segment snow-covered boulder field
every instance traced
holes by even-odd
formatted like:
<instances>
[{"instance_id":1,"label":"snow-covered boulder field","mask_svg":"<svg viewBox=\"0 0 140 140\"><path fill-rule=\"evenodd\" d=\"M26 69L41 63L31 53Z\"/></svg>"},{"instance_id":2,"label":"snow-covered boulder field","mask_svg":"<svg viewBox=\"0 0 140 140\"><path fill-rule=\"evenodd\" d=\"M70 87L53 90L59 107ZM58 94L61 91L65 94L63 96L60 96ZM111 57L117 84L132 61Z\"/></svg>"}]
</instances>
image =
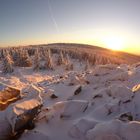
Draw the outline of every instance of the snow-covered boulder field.
<instances>
[{"instance_id":1,"label":"snow-covered boulder field","mask_svg":"<svg viewBox=\"0 0 140 140\"><path fill-rule=\"evenodd\" d=\"M68 71L59 68L55 70L31 72L33 71L29 68L17 68L13 74L5 75L6 76L0 75L1 84L0 85L0 140L14 139L23 140L39 140L37 139L46 140L140 140L140 66L132 65L113 65L109 64L107 65L100 65L84 70L79 68Z\"/></svg>"}]
</instances>

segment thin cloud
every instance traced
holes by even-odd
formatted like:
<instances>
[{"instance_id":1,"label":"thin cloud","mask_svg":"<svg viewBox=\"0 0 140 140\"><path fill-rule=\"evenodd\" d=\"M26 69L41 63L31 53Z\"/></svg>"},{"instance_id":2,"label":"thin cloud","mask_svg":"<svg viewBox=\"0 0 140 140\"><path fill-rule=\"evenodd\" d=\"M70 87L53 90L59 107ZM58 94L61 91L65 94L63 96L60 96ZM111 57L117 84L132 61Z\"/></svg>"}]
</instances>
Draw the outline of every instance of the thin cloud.
<instances>
[{"instance_id":1,"label":"thin cloud","mask_svg":"<svg viewBox=\"0 0 140 140\"><path fill-rule=\"evenodd\" d=\"M53 14L52 6L51 5L50 0L48 0L48 7L50 15L51 18L55 28L58 33L59 31L58 25Z\"/></svg>"}]
</instances>

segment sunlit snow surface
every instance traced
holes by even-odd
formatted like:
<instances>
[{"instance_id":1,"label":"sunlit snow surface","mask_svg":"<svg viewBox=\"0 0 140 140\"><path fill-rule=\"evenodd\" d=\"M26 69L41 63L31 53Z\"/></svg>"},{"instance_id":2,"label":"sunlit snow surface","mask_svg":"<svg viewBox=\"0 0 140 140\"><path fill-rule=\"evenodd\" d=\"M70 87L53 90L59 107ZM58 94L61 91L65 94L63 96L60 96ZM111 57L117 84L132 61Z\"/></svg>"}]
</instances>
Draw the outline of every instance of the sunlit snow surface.
<instances>
[{"instance_id":1,"label":"sunlit snow surface","mask_svg":"<svg viewBox=\"0 0 140 140\"><path fill-rule=\"evenodd\" d=\"M39 140L37 139L46 140L139 140L140 136L140 122L139 124L140 116L140 67L124 65L98 65L85 71L77 63L77 67L72 71L66 71L62 68L58 68L55 70L34 72L29 68L17 68L13 74L6 75L0 74L0 81L14 87L21 89L23 96L24 100L30 99L34 106L38 105L40 101L44 103L40 113L36 118L36 122L35 127L33 130L24 131L19 140ZM15 110L11 114L10 105L6 110L3 118L4 112L0 112L1 117L0 118L3 126L7 123L3 121L5 116L9 122L13 127L14 123L14 115L19 114L23 111L19 106L25 106L24 110L26 109L29 104L32 108L32 105L25 102L21 104L17 101ZM77 88L82 88L76 94L75 91L79 89ZM55 96L57 98L51 98Z\"/></svg>"}]
</instances>

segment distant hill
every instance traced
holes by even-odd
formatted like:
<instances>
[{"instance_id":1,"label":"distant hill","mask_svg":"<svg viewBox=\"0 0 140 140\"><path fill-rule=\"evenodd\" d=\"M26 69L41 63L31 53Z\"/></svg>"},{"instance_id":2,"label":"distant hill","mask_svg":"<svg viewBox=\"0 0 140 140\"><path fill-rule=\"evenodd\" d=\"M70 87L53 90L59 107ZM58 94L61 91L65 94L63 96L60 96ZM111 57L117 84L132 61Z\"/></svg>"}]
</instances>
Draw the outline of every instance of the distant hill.
<instances>
[{"instance_id":1,"label":"distant hill","mask_svg":"<svg viewBox=\"0 0 140 140\"><path fill-rule=\"evenodd\" d=\"M74 50L78 52L80 51L89 53L90 54L96 54L101 56L108 57L113 59L117 59L122 61L123 62L127 64L132 64L140 62L140 56L138 55L136 55L124 52L118 51L114 51L104 48L103 48L96 46L84 44L68 43L55 43L51 44L46 44L48 45L44 44L40 46L44 46L54 48L61 49Z\"/></svg>"}]
</instances>

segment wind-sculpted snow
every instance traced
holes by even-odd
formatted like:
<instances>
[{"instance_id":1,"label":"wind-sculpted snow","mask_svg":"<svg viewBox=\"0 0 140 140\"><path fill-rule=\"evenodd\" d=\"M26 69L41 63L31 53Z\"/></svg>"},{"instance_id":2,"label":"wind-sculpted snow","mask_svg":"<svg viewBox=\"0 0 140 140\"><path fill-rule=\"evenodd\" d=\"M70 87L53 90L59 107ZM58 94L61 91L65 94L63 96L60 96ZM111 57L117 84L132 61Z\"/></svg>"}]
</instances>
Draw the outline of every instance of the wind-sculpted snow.
<instances>
[{"instance_id":1,"label":"wind-sculpted snow","mask_svg":"<svg viewBox=\"0 0 140 140\"><path fill-rule=\"evenodd\" d=\"M20 83L24 83L20 90L20 94L21 98L9 104L6 109L0 112L0 140L6 140L6 138L15 137L21 140L41 139L44 140L114 140L139 140L140 136L140 70L140 66L134 65L130 66L126 65L99 65L88 70L83 70L64 71L59 69L59 73L51 71L46 77L43 72L37 73L42 77L31 84L31 81L29 80L36 75L30 75L30 79L23 80L21 76L17 75L15 79L19 78ZM30 128L30 122L34 123L34 126ZM25 69L24 74L29 70ZM12 86L11 82L7 82L11 86Z\"/></svg>"}]
</instances>

